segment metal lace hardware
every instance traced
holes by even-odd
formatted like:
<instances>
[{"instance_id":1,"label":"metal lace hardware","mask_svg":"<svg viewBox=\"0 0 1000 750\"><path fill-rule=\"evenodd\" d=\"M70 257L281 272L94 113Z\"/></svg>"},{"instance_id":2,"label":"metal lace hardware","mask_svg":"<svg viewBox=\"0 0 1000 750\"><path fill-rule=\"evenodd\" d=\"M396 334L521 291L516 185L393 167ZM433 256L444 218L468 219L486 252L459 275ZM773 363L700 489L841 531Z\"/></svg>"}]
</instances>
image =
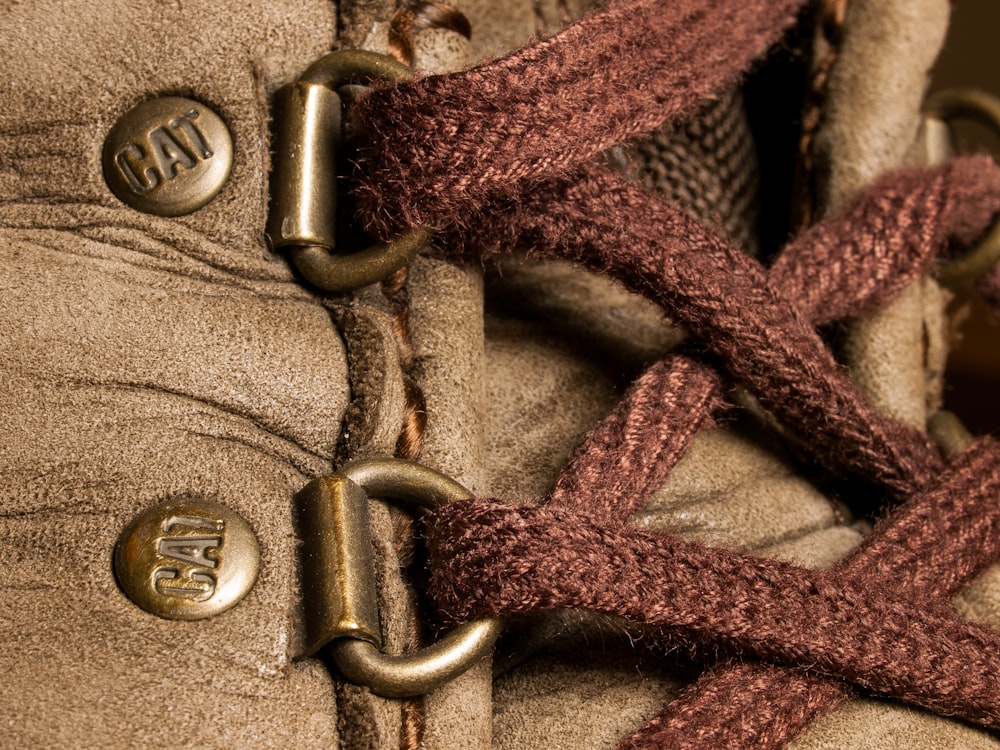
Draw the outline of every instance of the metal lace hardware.
<instances>
[{"instance_id":1,"label":"metal lace hardware","mask_svg":"<svg viewBox=\"0 0 1000 750\"><path fill-rule=\"evenodd\" d=\"M471 493L449 478L418 463L396 459L372 459L348 463L335 475L315 479L295 496L303 541L303 579L306 608L307 653L313 654L326 644L341 673L348 679L384 697L399 698L425 694L471 668L490 652L502 628L499 618L484 618L460 625L431 646L401 655L388 655L382 649L368 505L369 497L391 500L412 512L432 509L440 503L469 498Z\"/></svg>"},{"instance_id":2,"label":"metal lace hardware","mask_svg":"<svg viewBox=\"0 0 1000 750\"><path fill-rule=\"evenodd\" d=\"M429 231L415 228L389 243L379 243L357 252L337 253L337 159L344 142L342 123L342 101L337 89L350 85L369 85L375 81L398 82L410 78L411 70L391 57L361 50L343 50L328 54L310 66L299 80L280 89L274 104L275 146L273 155L271 204L266 233L271 249L285 251L293 264L307 281L326 291L347 292L380 281L406 264L429 239Z\"/></svg>"},{"instance_id":3,"label":"metal lace hardware","mask_svg":"<svg viewBox=\"0 0 1000 750\"><path fill-rule=\"evenodd\" d=\"M951 121L961 119L971 120L1000 134L1000 99L985 92L972 89L951 89L932 94L924 104L925 123L932 163L941 163L951 156ZM938 281L952 289L973 283L982 276L1000 260L1000 220L996 220L982 239L970 252L941 264L937 274Z\"/></svg>"}]
</instances>

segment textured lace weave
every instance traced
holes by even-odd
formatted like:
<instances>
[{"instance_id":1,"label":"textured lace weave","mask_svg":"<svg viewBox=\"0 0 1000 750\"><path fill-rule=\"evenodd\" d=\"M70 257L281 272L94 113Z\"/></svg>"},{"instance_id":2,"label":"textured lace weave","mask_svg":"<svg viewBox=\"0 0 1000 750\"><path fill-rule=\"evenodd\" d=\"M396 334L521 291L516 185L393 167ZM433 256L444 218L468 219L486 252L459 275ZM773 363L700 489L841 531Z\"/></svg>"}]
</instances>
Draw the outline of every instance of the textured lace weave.
<instances>
[{"instance_id":1,"label":"textured lace weave","mask_svg":"<svg viewBox=\"0 0 1000 750\"><path fill-rule=\"evenodd\" d=\"M692 118L677 129L660 128L648 137L637 139L628 151L629 160L640 184L646 189L658 192L666 201L684 206L694 216L705 223L718 222L726 237L753 255L757 254L759 242L754 230L760 219L760 198L757 188L759 173L756 150L748 124L742 88L737 87L721 93L719 99L706 102Z\"/></svg>"},{"instance_id":2,"label":"textured lace weave","mask_svg":"<svg viewBox=\"0 0 1000 750\"><path fill-rule=\"evenodd\" d=\"M591 162L600 151L694 112L705 98L731 84L782 35L802 3L794 0L683 0L618 2L557 35L488 66L374 91L361 106L371 139L361 153L359 197L369 224L383 236L416 224L438 228L441 252L473 260L519 246L540 257L568 259L616 278L658 304L685 326L704 353L674 354L642 374L613 413L588 435L558 480L546 508L515 506L493 499L446 505L429 522L433 595L448 619L578 606L658 626L662 638L756 658L739 666L709 668L700 680L622 747L779 747L858 687L1000 729L1000 634L956 619L946 600L1000 554L998 451L992 443L980 443L948 466L924 434L877 413L851 385L814 326L879 307L933 265L935 256L982 234L1000 203L1000 171L987 159L965 159L935 170L905 170L881 179L840 216L830 218L797 237L767 269L698 221ZM835 475L856 475L900 502L856 553L825 574L634 529L627 524L722 406L723 387L731 382L744 386ZM980 284L988 300L1000 297L997 271Z\"/></svg>"}]
</instances>

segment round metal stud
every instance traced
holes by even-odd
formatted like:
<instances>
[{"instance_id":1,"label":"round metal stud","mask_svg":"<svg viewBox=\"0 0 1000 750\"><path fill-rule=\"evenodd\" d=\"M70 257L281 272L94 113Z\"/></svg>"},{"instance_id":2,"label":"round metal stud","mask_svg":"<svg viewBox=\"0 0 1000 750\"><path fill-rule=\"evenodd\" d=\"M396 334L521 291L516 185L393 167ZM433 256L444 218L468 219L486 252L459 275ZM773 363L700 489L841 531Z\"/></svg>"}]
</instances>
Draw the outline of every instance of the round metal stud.
<instances>
[{"instance_id":1,"label":"round metal stud","mask_svg":"<svg viewBox=\"0 0 1000 750\"><path fill-rule=\"evenodd\" d=\"M145 611L167 619L198 620L216 615L239 603L252 587L259 571L259 550L255 536L248 524L237 514L221 504L199 499L183 499L165 502L147 509L124 530L117 544L114 557L115 571L121 587L131 600Z\"/></svg>"},{"instance_id":2,"label":"round metal stud","mask_svg":"<svg viewBox=\"0 0 1000 750\"><path fill-rule=\"evenodd\" d=\"M226 125L216 113L201 103L183 97L162 97L141 103L124 114L111 129L105 141L102 162L105 179L112 192L129 206L145 213L171 217L190 213L202 207L218 194L229 177L233 160L233 142Z\"/></svg>"}]
</instances>

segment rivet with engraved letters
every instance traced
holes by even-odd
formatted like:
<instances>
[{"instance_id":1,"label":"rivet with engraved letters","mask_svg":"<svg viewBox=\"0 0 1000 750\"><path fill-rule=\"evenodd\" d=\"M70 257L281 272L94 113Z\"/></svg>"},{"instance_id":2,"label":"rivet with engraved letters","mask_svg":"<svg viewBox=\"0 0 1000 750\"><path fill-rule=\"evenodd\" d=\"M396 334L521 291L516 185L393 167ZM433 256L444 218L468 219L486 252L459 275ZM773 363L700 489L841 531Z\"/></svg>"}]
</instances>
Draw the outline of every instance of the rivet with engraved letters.
<instances>
[{"instance_id":1,"label":"rivet with engraved letters","mask_svg":"<svg viewBox=\"0 0 1000 750\"><path fill-rule=\"evenodd\" d=\"M105 141L102 162L105 180L114 194L133 209L160 216L179 216L199 209L215 197L228 179L233 162L233 145L230 133L222 119L208 107L196 101L180 97L161 97L140 103L124 114L111 129Z\"/></svg>"},{"instance_id":2,"label":"rivet with engraved letters","mask_svg":"<svg viewBox=\"0 0 1000 750\"><path fill-rule=\"evenodd\" d=\"M253 586L259 570L259 552L255 535L247 523L235 512L219 503L198 499L179 499L165 502L147 509L124 530L117 543L114 558L115 570L120 586L132 601L147 612L169 619L190 620L204 619L225 611L243 599Z\"/></svg>"}]
</instances>

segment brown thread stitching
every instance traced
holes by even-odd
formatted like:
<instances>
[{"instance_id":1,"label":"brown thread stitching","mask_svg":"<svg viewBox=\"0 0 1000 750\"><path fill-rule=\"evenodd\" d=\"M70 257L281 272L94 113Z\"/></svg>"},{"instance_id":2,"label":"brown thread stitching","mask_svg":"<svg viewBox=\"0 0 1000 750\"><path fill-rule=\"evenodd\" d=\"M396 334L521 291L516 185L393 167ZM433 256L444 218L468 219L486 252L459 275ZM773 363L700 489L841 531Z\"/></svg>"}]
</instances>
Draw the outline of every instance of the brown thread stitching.
<instances>
[{"instance_id":1,"label":"brown thread stitching","mask_svg":"<svg viewBox=\"0 0 1000 750\"><path fill-rule=\"evenodd\" d=\"M426 425L426 402L421 388L413 377L414 361L410 315L409 295L407 285L409 274L409 267L404 267L382 282L382 292L389 304L392 311L392 324L403 375L405 402L403 423L396 444L395 453L396 457L412 460L418 458L422 449L423 435Z\"/></svg>"},{"instance_id":2,"label":"brown thread stitching","mask_svg":"<svg viewBox=\"0 0 1000 750\"><path fill-rule=\"evenodd\" d=\"M395 457L413 459L420 451L425 420L418 417L416 394L423 394L407 372L412 366L412 343L409 324L409 303L406 285L409 267L405 266L382 282L381 289L392 310L392 327L402 370L405 397L403 425L395 447ZM426 716L422 697L402 699L400 706L400 727L399 750L419 750L422 744ZM412 26L414 18L412 13L400 7L390 21L388 53L407 66L412 66L413 56ZM395 537L399 540L412 538L413 524L398 514L394 514L394 521L398 520ZM401 543L397 543L400 558L412 558L412 553Z\"/></svg>"},{"instance_id":3,"label":"brown thread stitching","mask_svg":"<svg viewBox=\"0 0 1000 750\"><path fill-rule=\"evenodd\" d=\"M409 294L406 285L409 276L408 267L404 267L382 282L382 292L393 310L392 323L403 375L405 399L403 424L395 448L396 457L415 460L421 452L426 419L425 399L421 388L411 375L414 360L410 322ZM418 750L422 746L426 717L423 697L415 697L401 701L400 750ZM396 539L412 539L414 528L408 517L404 516L400 524L406 527L402 534L397 534ZM412 550L403 544L398 544L401 561L412 557Z\"/></svg>"},{"instance_id":4,"label":"brown thread stitching","mask_svg":"<svg viewBox=\"0 0 1000 750\"><path fill-rule=\"evenodd\" d=\"M813 147L816 135L823 120L823 111L829 85L830 75L838 59L843 35L843 26L848 0L825 0L820 12L819 23L828 46L827 52L817 64L811 79L802 118L802 131L799 144L799 158L795 179L797 187L794 193L802 198L794 205L793 230L800 231L814 223L817 208L814 182L815 158Z\"/></svg>"},{"instance_id":5,"label":"brown thread stitching","mask_svg":"<svg viewBox=\"0 0 1000 750\"><path fill-rule=\"evenodd\" d=\"M400 750L419 750L422 744L426 721L425 705L422 697L403 700L401 705L402 721L400 740Z\"/></svg>"},{"instance_id":6,"label":"brown thread stitching","mask_svg":"<svg viewBox=\"0 0 1000 750\"><path fill-rule=\"evenodd\" d=\"M381 289L392 310L392 324L402 370L405 398L403 423L395 448L395 457L415 460L421 454L426 423L426 401L422 390L413 376L414 360L408 287L409 267L403 267L382 282ZM388 53L411 68L414 60L414 36L416 32L433 28L450 30L469 38L471 34L471 27L467 18L452 6L437 2L411 1L400 6L389 21ZM400 750L419 750L422 744L426 723L425 705L422 696L401 701ZM413 538L413 525L408 523L408 534L396 538ZM409 556L406 550L400 550L402 559Z\"/></svg>"},{"instance_id":7,"label":"brown thread stitching","mask_svg":"<svg viewBox=\"0 0 1000 750\"><path fill-rule=\"evenodd\" d=\"M409 268L405 266L381 282L381 289L392 310L392 326L403 376L405 401L403 423L395 448L395 457L416 460L422 449L424 430L426 426L426 403L422 390L411 374L414 362L408 288ZM419 750L422 744L426 722L425 706L422 696L401 700L400 750ZM394 514L394 518L399 519L396 540L413 539L414 525L407 515ZM401 563L412 558L412 546L401 542L396 545ZM418 645L411 642L408 647Z\"/></svg>"},{"instance_id":8,"label":"brown thread stitching","mask_svg":"<svg viewBox=\"0 0 1000 750\"><path fill-rule=\"evenodd\" d=\"M421 452L426 419L426 403L422 390L413 377L413 352L410 326L409 297L406 286L409 272L408 267L404 267L382 282L382 290L392 309L394 331L402 367L406 400L403 425L397 441L395 456L415 460ZM467 18L457 9L444 3L412 0L401 5L390 19L388 44L390 54L408 66L413 65L414 35L419 31L436 28L450 30L469 38L471 34L471 26Z\"/></svg>"}]
</instances>

